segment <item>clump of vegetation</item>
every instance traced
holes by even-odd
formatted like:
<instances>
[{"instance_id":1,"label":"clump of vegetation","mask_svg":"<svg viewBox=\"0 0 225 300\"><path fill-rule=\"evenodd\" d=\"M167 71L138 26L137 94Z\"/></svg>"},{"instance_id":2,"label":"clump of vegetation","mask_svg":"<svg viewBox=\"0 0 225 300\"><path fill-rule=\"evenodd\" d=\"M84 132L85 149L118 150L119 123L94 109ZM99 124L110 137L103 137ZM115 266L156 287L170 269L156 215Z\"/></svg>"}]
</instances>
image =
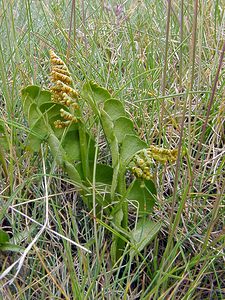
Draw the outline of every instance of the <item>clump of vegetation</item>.
<instances>
[{"instance_id":1,"label":"clump of vegetation","mask_svg":"<svg viewBox=\"0 0 225 300\"><path fill-rule=\"evenodd\" d=\"M125 243L129 244L138 254L154 237L160 229L161 225L149 220L148 216L152 211L156 198L156 190L151 169L155 161L165 164L169 162L175 162L177 158L177 150L169 150L148 145L138 137L135 132L133 122L128 117L123 104L120 100L111 97L110 92L91 81L84 84L79 94L72 86L74 82L65 64L51 49L50 53L51 63L51 80L53 84L50 88L50 92L41 90L38 86L30 86L22 90L24 111L27 116L31 130L30 141L30 147L37 152L41 143L45 142L49 145L55 161L67 172L69 177L80 189L82 196L90 211L94 211L94 218L98 218L100 211L106 219L111 219L111 226L117 229L120 233L114 233L111 248L111 258L114 265L124 251ZM93 118L97 126L101 125L111 153L112 167L107 164L98 163L98 142L83 120L85 111L81 109L80 103L86 101L93 112ZM137 221L133 230L129 230L128 217L128 201L133 201L137 211ZM98 185L103 184L110 195L100 194L96 195L95 204L90 188ZM128 187L126 183L126 172L130 167L133 163L131 170L136 177ZM42 138L38 135L42 131ZM138 236L137 232L144 232Z\"/></svg>"}]
</instances>

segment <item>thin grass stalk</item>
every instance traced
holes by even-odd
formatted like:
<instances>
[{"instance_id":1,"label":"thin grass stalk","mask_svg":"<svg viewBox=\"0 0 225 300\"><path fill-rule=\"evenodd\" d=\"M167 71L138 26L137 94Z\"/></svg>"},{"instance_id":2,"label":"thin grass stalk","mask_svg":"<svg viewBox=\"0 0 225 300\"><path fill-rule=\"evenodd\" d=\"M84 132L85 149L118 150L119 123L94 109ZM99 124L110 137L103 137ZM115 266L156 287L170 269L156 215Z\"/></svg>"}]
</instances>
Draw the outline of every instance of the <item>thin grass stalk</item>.
<instances>
[{"instance_id":1,"label":"thin grass stalk","mask_svg":"<svg viewBox=\"0 0 225 300\"><path fill-rule=\"evenodd\" d=\"M194 14L193 25L192 34L191 51L190 61L191 63L191 77L189 90L193 90L193 86L195 73L195 65L196 49L196 45L197 27L198 9L198 0L195 0L194 5Z\"/></svg>"},{"instance_id":2,"label":"thin grass stalk","mask_svg":"<svg viewBox=\"0 0 225 300\"><path fill-rule=\"evenodd\" d=\"M72 0L74 1L74 9L73 24L73 33L74 41L74 45L76 45L76 28L77 24L76 19L76 0Z\"/></svg>"},{"instance_id":3,"label":"thin grass stalk","mask_svg":"<svg viewBox=\"0 0 225 300\"><path fill-rule=\"evenodd\" d=\"M67 48L67 52L66 56L67 64L69 64L70 50L71 46L72 30L72 25L74 24L73 32L74 36L74 46L75 44L75 34L76 30L75 19L75 0L72 0L71 12L70 19L69 33L68 40Z\"/></svg>"},{"instance_id":4,"label":"thin grass stalk","mask_svg":"<svg viewBox=\"0 0 225 300\"><path fill-rule=\"evenodd\" d=\"M183 79L182 81L183 71L183 39L184 31L183 33L184 19L184 0L181 0L180 17L180 45L181 45L179 53L179 81L180 93L182 90L182 85Z\"/></svg>"},{"instance_id":5,"label":"thin grass stalk","mask_svg":"<svg viewBox=\"0 0 225 300\"><path fill-rule=\"evenodd\" d=\"M171 11L171 1L173 0L168 0L167 3L168 3L167 8L167 14L166 33L166 40L165 44L164 63L163 71L162 84L162 96L165 96L166 84L167 66L168 62L168 58L169 40L170 23ZM164 107L164 102L161 109L161 114L159 122L159 141L161 140L163 124L164 112L165 108Z\"/></svg>"},{"instance_id":6,"label":"thin grass stalk","mask_svg":"<svg viewBox=\"0 0 225 300\"><path fill-rule=\"evenodd\" d=\"M198 0L195 0L194 5L194 12L193 21L192 36L191 47L190 60L191 70L190 81L188 89L191 90L193 90L193 86L195 73L195 66L196 46L196 38L197 26L198 6ZM191 131L192 133L191 123L192 103L192 98L193 97L189 96L189 104L188 123L188 132L189 140L188 149L190 154L191 148L191 144L192 146L191 139L191 135L192 137Z\"/></svg>"},{"instance_id":7,"label":"thin grass stalk","mask_svg":"<svg viewBox=\"0 0 225 300\"><path fill-rule=\"evenodd\" d=\"M205 5L204 1L200 1L200 6L199 4L200 9L199 14L199 25L198 44L198 67L197 84L197 90L199 90L201 86L202 74L202 49L203 45L202 41L203 37L203 21L204 17Z\"/></svg>"},{"instance_id":8,"label":"thin grass stalk","mask_svg":"<svg viewBox=\"0 0 225 300\"><path fill-rule=\"evenodd\" d=\"M166 31L166 40L165 45L164 62L163 74L162 83L162 96L165 96L166 80L167 66L168 62L168 58L169 40L169 34L170 26L171 8L171 0L168 0L167 16Z\"/></svg>"},{"instance_id":9,"label":"thin grass stalk","mask_svg":"<svg viewBox=\"0 0 225 300\"><path fill-rule=\"evenodd\" d=\"M84 36L85 50L87 54L87 38L86 29L87 31L86 26L86 22L85 7L84 0L82 0L81 3L82 16L82 20L83 30Z\"/></svg>"}]
</instances>

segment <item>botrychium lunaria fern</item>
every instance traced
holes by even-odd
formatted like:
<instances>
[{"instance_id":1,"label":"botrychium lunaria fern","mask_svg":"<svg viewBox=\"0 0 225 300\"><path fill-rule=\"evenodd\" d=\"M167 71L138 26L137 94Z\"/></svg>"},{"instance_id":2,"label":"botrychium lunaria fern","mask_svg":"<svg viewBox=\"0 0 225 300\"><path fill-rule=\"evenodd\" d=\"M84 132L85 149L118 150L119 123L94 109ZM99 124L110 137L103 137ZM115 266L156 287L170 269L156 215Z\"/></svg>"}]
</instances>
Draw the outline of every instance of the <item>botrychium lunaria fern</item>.
<instances>
[{"instance_id":1,"label":"botrychium lunaria fern","mask_svg":"<svg viewBox=\"0 0 225 300\"><path fill-rule=\"evenodd\" d=\"M74 110L80 109L76 100L78 99L78 94L76 90L72 87L73 81L66 65L54 52L53 50L50 50L51 77L51 79L53 84L50 89L52 96L52 102L59 103L69 108L70 112L63 109L60 110L60 116L66 121L56 120L54 124L56 128L63 128L68 126L72 123L77 123L78 119L74 115Z\"/></svg>"},{"instance_id":2,"label":"botrychium lunaria fern","mask_svg":"<svg viewBox=\"0 0 225 300\"><path fill-rule=\"evenodd\" d=\"M152 169L156 162L158 162L162 164L169 163L173 163L176 161L177 157L178 150L176 149L170 150L162 148L159 148L152 145L148 148L147 149L143 149L135 154L131 162L131 169L133 174L138 178L142 179L149 180L153 179L153 176Z\"/></svg>"}]
</instances>

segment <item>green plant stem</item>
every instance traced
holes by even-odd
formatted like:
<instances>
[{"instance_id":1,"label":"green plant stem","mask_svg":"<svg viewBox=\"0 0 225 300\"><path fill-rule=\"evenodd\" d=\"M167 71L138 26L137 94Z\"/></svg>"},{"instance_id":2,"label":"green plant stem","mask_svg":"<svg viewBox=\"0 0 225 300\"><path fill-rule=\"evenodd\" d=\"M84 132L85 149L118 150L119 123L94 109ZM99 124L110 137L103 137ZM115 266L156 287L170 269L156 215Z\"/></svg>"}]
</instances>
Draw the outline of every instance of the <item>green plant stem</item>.
<instances>
[{"instance_id":1,"label":"green plant stem","mask_svg":"<svg viewBox=\"0 0 225 300\"><path fill-rule=\"evenodd\" d=\"M90 169L89 164L88 149L88 145L86 133L86 129L85 125L83 121L81 109L79 108L77 111L77 115L80 120L79 127L78 126L80 144L81 158L83 174L85 179L90 179Z\"/></svg>"},{"instance_id":2,"label":"green plant stem","mask_svg":"<svg viewBox=\"0 0 225 300\"><path fill-rule=\"evenodd\" d=\"M126 190L125 173L124 168L121 167L117 179L118 177L118 183L117 188L119 195L119 203L121 203L119 206L119 210L123 209L122 210L123 215L122 219L121 224L116 224L120 227L126 230L127 230L128 226L128 204L126 200L125 199ZM120 250L124 249L125 245L125 241L120 237L118 235L114 235L113 240L112 248L116 247L116 256L113 258L115 259L114 263L121 257L122 253L122 251Z\"/></svg>"},{"instance_id":3,"label":"green plant stem","mask_svg":"<svg viewBox=\"0 0 225 300\"><path fill-rule=\"evenodd\" d=\"M85 179L90 177L90 173L88 157L88 153L87 140L85 126L84 124L80 124L79 127L79 133L80 145L81 155L82 167Z\"/></svg>"},{"instance_id":4,"label":"green plant stem","mask_svg":"<svg viewBox=\"0 0 225 300\"><path fill-rule=\"evenodd\" d=\"M96 220L97 216L96 211L96 167L98 155L98 151L99 137L100 127L98 123L98 132L96 144L95 151L94 164L92 182L92 191L93 209L93 214L94 220L93 218L94 224L94 229L95 241L97 258L100 265L101 260L100 259L99 249L98 238L97 224Z\"/></svg>"},{"instance_id":5,"label":"green plant stem","mask_svg":"<svg viewBox=\"0 0 225 300\"><path fill-rule=\"evenodd\" d=\"M123 171L122 169L119 173L118 178L118 191L122 198L123 204L122 202L123 217L122 224L121 222L122 228L127 229L128 225L128 204L126 200L124 199L126 192L125 172L124 169Z\"/></svg>"}]
</instances>

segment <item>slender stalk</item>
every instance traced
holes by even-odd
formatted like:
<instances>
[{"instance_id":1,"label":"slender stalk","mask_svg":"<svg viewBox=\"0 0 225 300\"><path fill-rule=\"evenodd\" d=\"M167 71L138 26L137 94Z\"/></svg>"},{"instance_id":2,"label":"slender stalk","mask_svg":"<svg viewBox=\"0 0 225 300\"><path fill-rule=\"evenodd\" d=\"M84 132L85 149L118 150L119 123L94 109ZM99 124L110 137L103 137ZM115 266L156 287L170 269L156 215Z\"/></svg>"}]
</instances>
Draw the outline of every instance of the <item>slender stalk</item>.
<instances>
[{"instance_id":1,"label":"slender stalk","mask_svg":"<svg viewBox=\"0 0 225 300\"><path fill-rule=\"evenodd\" d=\"M74 4L74 9L73 24L73 33L74 41L74 45L76 45L76 0L73 0Z\"/></svg>"},{"instance_id":2,"label":"slender stalk","mask_svg":"<svg viewBox=\"0 0 225 300\"><path fill-rule=\"evenodd\" d=\"M80 125L79 123L79 133L80 145L81 155L82 167L84 175L85 178L89 178L90 176L89 162L88 157L88 145L87 141L86 132L85 124L81 123Z\"/></svg>"},{"instance_id":3,"label":"slender stalk","mask_svg":"<svg viewBox=\"0 0 225 300\"><path fill-rule=\"evenodd\" d=\"M118 191L122 198L126 197L125 196L126 190L125 173L121 171L118 177ZM122 224L121 224L124 229L127 229L128 227L128 203L124 198L122 206L123 213L123 217Z\"/></svg>"},{"instance_id":4,"label":"slender stalk","mask_svg":"<svg viewBox=\"0 0 225 300\"><path fill-rule=\"evenodd\" d=\"M197 90L199 90L201 88L200 83L201 85L202 75L202 55L203 41L202 43L203 35L204 17L205 5L204 1L202 1L200 7L199 20L198 24L199 22L198 29L199 27L198 42L198 66L197 83Z\"/></svg>"},{"instance_id":5,"label":"slender stalk","mask_svg":"<svg viewBox=\"0 0 225 300\"><path fill-rule=\"evenodd\" d=\"M195 65L196 47L196 38L197 24L198 6L198 0L195 0L194 5L194 13L193 26L192 33L191 52L190 57L191 73L190 77L189 90L192 90L193 88L194 79L195 73ZM191 150L191 138L192 134L191 133L192 129L191 127L192 121L191 123L192 105L192 98L193 97L189 96L189 107L188 118L189 122L188 123L189 141L189 153Z\"/></svg>"},{"instance_id":6,"label":"slender stalk","mask_svg":"<svg viewBox=\"0 0 225 300\"><path fill-rule=\"evenodd\" d=\"M96 168L98 152L99 136L100 128L100 124L98 124L98 132L96 144L94 160L94 164L92 182L92 191L93 209L93 214L94 228L95 242L97 258L99 262L99 264L101 263L99 251L98 234L97 228L97 224L96 203Z\"/></svg>"},{"instance_id":7,"label":"slender stalk","mask_svg":"<svg viewBox=\"0 0 225 300\"><path fill-rule=\"evenodd\" d=\"M165 45L164 62L163 72L162 83L162 96L165 96L166 82L167 69L168 59L169 40L170 19L171 13L171 0L168 0L167 16L166 33L166 41ZM165 111L164 105L162 105L161 112L160 120L159 125L160 127L159 140L161 140L162 130L164 114L164 109Z\"/></svg>"},{"instance_id":8,"label":"slender stalk","mask_svg":"<svg viewBox=\"0 0 225 300\"><path fill-rule=\"evenodd\" d=\"M180 54L179 63L179 77L180 93L182 90L182 85L183 79L182 81L183 71L183 34L184 36L183 30L184 22L183 18L184 10L184 0L181 0L180 18L180 45L181 45L179 53Z\"/></svg>"},{"instance_id":9,"label":"slender stalk","mask_svg":"<svg viewBox=\"0 0 225 300\"><path fill-rule=\"evenodd\" d=\"M167 67L168 61L168 57L169 39L169 33L170 25L171 7L171 0L168 0L167 18L166 31L166 41L165 45L164 62L163 74L162 83L162 96L166 95L165 94L166 80Z\"/></svg>"},{"instance_id":10,"label":"slender stalk","mask_svg":"<svg viewBox=\"0 0 225 300\"><path fill-rule=\"evenodd\" d=\"M190 59L191 65L191 78L190 85L189 89L192 90L193 88L194 79L195 73L195 66L196 48L196 39L197 25L198 7L198 0L195 0L194 5L194 18L193 23L192 36L191 53Z\"/></svg>"},{"instance_id":11,"label":"slender stalk","mask_svg":"<svg viewBox=\"0 0 225 300\"><path fill-rule=\"evenodd\" d=\"M87 31L86 26L86 20L85 11L84 0L81 1L82 8L81 6L82 12L82 18L84 37L85 47L85 51L87 51L87 40L86 29Z\"/></svg>"},{"instance_id":12,"label":"slender stalk","mask_svg":"<svg viewBox=\"0 0 225 300\"><path fill-rule=\"evenodd\" d=\"M68 62L70 54L71 43L72 29L72 25L74 22L74 42L75 40L75 29L76 31L75 26L75 0L72 0L71 13L70 20L69 35L68 37L67 52L66 56L67 62L68 65Z\"/></svg>"}]
</instances>

